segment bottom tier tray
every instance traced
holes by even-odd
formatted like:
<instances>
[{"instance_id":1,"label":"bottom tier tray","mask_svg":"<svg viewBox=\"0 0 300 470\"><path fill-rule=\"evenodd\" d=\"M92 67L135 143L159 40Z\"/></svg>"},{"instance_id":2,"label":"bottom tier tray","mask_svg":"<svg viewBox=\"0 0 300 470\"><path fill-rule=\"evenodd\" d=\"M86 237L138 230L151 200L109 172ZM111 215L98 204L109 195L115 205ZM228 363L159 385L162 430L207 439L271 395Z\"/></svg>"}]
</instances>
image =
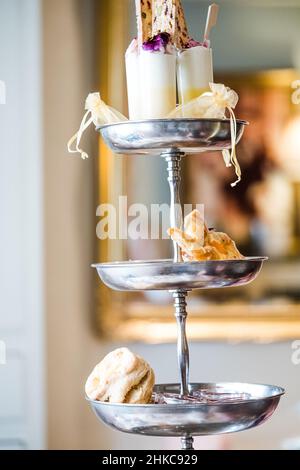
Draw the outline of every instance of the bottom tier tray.
<instances>
[{"instance_id":1,"label":"bottom tier tray","mask_svg":"<svg viewBox=\"0 0 300 470\"><path fill-rule=\"evenodd\" d=\"M237 286L243 285L249 283L255 279L259 273L263 263L268 258L262 257L251 257L238 260L205 261L201 262L185 262L175 263L171 260L134 261L94 264L100 278L107 286L115 290L130 291L159 290L167 290L184 289L182 290L217 288Z\"/></svg>"},{"instance_id":2,"label":"bottom tier tray","mask_svg":"<svg viewBox=\"0 0 300 470\"><path fill-rule=\"evenodd\" d=\"M201 391L219 394L239 394L245 396L236 401L224 402L199 404L195 403L133 405L129 404L115 404L88 400L92 408L99 419L113 428L123 432L146 435L176 437L219 434L236 432L251 428L261 424L271 417L277 406L285 390L278 386L242 383L195 383L189 385L190 392ZM155 393L162 393L179 394L181 387L177 384L155 385Z\"/></svg>"}]
</instances>

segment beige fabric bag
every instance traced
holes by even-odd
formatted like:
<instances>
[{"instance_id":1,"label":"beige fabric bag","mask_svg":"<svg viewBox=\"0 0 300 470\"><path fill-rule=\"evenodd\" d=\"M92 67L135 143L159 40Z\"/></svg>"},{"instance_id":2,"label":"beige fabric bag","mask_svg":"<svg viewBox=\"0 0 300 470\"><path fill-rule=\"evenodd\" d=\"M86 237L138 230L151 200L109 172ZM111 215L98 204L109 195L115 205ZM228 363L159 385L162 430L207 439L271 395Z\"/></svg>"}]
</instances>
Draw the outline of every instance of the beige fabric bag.
<instances>
[{"instance_id":1,"label":"beige fabric bag","mask_svg":"<svg viewBox=\"0 0 300 470\"><path fill-rule=\"evenodd\" d=\"M83 118L78 131L68 142L67 146L69 153L79 153L82 159L88 158L88 154L79 147L82 136L85 130L93 123L97 127L107 124L120 122L129 120L119 112L113 108L105 104L101 99L99 91L94 93L90 93L87 98L85 104L85 108L86 112ZM76 145L74 149L72 147L76 141Z\"/></svg>"},{"instance_id":2,"label":"beige fabric bag","mask_svg":"<svg viewBox=\"0 0 300 470\"><path fill-rule=\"evenodd\" d=\"M235 114L233 110L236 106L239 98L236 92L227 87L223 84L210 83L210 92L206 92L187 103L177 107L166 117L171 118L208 118L226 119L226 112L229 112L231 135L231 152L228 150L223 150L222 152L225 163L227 167L234 166L237 177L237 180L230 186L235 186L241 179L241 171L236 154L236 135L237 131Z\"/></svg>"}]
</instances>

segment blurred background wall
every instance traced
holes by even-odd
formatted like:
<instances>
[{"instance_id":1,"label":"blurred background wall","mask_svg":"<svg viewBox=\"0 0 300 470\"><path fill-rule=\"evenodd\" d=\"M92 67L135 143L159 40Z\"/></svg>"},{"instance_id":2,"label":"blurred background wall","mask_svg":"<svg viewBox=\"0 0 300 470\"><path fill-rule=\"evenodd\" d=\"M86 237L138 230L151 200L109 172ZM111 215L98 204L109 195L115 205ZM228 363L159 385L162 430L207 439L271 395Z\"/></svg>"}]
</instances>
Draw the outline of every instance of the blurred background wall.
<instances>
[{"instance_id":1,"label":"blurred background wall","mask_svg":"<svg viewBox=\"0 0 300 470\"><path fill-rule=\"evenodd\" d=\"M222 0L217 2L220 6L217 26L212 33L215 67L217 71L234 71L280 68L299 66L300 54L299 29L300 17L299 0L250 0L246 1L232 0ZM191 34L199 39L202 37L205 25L207 7L212 2L205 0L184 0L187 20L190 27Z\"/></svg>"},{"instance_id":2,"label":"blurred background wall","mask_svg":"<svg viewBox=\"0 0 300 470\"><path fill-rule=\"evenodd\" d=\"M44 428L46 424L45 417L46 408L45 391L45 344L43 330L45 315L43 291L43 260L44 256L43 235L43 201L44 197L43 176L42 70L41 17L40 1L36 0L25 2L16 0L8 1L1 0L0 5L0 78L5 84L5 96L1 96L0 113L0 158L1 162L0 181L0 208L1 218L0 241L1 252L0 275L0 340L6 345L6 364L0 364L0 447L7 448L40 447L46 445Z\"/></svg>"},{"instance_id":3,"label":"blurred background wall","mask_svg":"<svg viewBox=\"0 0 300 470\"><path fill-rule=\"evenodd\" d=\"M99 424L84 400L84 382L91 369L105 353L118 345L104 343L94 333L92 322L94 304L93 289L96 274L89 268L95 257L95 174L93 157L85 162L66 153L66 143L77 128L83 114L84 99L89 92L97 89L95 62L95 32L92 26L96 0L0 0L0 78L7 82L7 104L0 107L1 154L0 193L2 221L0 235L1 257L0 285L1 290L0 337L8 346L7 365L0 365L0 445L30 448L73 449L87 448L114 449L178 447L178 441L163 442L159 439L121 435ZM209 343L191 345L191 381L247 381L273 383L286 387L288 392L274 417L261 428L227 437L198 440L196 446L223 448L276 448L299 445L300 435L299 367L292 364L290 342L269 344L243 344ZM281 37L284 47L278 38L280 25L299 33L299 8L269 10L258 20L254 10L234 18L234 2L219 2L227 5L215 41L225 48L216 54L217 67L260 68L268 60L267 66L292 66L293 55L286 53L287 33ZM157 382L174 381L177 377L175 345L135 345L129 346L150 361L157 374ZM187 17L191 18L193 31L199 27L192 19L200 14L196 1L187 3ZM95 158L97 150L96 134L91 131L84 142ZM256 45L267 46L264 56ZM275 54L271 46L278 40ZM291 443L285 441L291 438L299 439Z\"/></svg>"}]
</instances>

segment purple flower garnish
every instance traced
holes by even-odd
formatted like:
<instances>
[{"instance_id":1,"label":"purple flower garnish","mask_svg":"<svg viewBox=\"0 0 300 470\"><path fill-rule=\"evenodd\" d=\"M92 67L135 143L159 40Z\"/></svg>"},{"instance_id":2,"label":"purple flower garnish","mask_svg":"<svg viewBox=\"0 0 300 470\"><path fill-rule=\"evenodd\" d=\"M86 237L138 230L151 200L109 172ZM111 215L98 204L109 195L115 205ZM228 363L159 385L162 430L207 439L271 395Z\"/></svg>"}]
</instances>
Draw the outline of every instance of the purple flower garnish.
<instances>
[{"instance_id":1,"label":"purple flower garnish","mask_svg":"<svg viewBox=\"0 0 300 470\"><path fill-rule=\"evenodd\" d=\"M167 33L163 32L155 36L151 39L146 42L143 43L143 50L153 52L166 52L166 47L170 44L170 40L171 38L169 33Z\"/></svg>"},{"instance_id":2,"label":"purple flower garnish","mask_svg":"<svg viewBox=\"0 0 300 470\"><path fill-rule=\"evenodd\" d=\"M195 40L191 38L186 46L186 50L187 49L199 46L206 47L208 47L208 44L205 42L200 42Z\"/></svg>"}]
</instances>

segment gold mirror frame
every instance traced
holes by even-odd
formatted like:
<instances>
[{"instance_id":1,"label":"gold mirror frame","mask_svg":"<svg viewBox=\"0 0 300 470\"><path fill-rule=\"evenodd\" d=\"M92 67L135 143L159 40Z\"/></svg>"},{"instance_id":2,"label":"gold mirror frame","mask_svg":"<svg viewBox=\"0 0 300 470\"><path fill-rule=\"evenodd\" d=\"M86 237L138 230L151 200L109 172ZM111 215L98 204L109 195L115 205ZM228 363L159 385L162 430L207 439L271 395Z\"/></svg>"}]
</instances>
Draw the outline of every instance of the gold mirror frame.
<instances>
[{"instance_id":1,"label":"gold mirror frame","mask_svg":"<svg viewBox=\"0 0 300 470\"><path fill-rule=\"evenodd\" d=\"M223 305L205 307L201 312L190 310L187 331L190 340L202 340L259 341L264 342L284 340L300 337L300 304L283 306L265 305L256 306L248 305ZM173 310L170 297L170 305L155 305L141 301L130 302L131 294L111 291L96 279L96 309L97 328L102 337L123 342L136 341L151 343L174 342L176 338L176 324L173 317ZM128 0L102 0L97 7L98 43L100 47L99 61L100 89L103 99L121 111L126 112L126 92L125 85L124 52L129 42ZM114 156L100 138L98 168L98 203L116 203L119 195L124 194L125 158ZM247 79L259 86L289 86L296 77L294 72L289 70L278 71L247 75ZM125 259L126 248L123 241L97 241L97 251L99 263L115 259ZM246 76L235 76L230 79L231 85L236 79L240 83Z\"/></svg>"}]
</instances>

